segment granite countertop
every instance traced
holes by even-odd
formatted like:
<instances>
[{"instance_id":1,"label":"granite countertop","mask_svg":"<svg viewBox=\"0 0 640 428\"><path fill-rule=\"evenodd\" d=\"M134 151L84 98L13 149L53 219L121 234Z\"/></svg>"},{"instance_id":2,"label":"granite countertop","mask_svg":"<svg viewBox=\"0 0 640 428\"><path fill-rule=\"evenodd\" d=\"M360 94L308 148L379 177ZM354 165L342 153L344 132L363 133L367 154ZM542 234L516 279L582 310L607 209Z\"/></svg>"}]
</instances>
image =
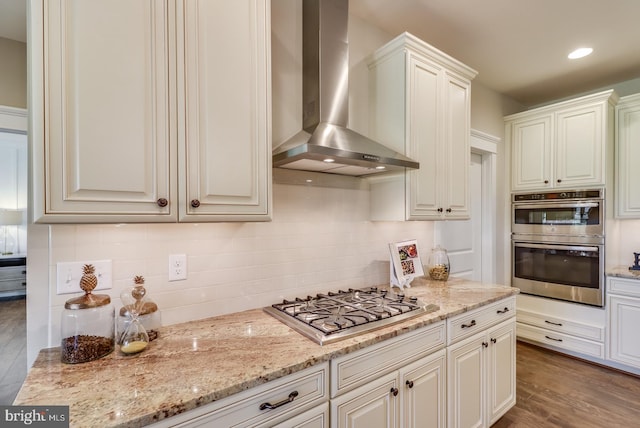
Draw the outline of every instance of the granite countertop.
<instances>
[{"instance_id":1,"label":"granite countertop","mask_svg":"<svg viewBox=\"0 0 640 428\"><path fill-rule=\"evenodd\" d=\"M14 402L15 405L70 405L70 426L75 427L138 427L178 414L359 349L516 294L518 289L506 286L451 279L446 282L417 278L404 293L408 296L416 296L425 302L439 305L440 310L354 337L321 346L301 335L269 315L258 309L163 327L159 331L159 336L140 354L125 356L117 350L104 358L87 363L71 365L61 363L60 347L43 349L38 356Z\"/></svg>"},{"instance_id":2,"label":"granite countertop","mask_svg":"<svg viewBox=\"0 0 640 428\"><path fill-rule=\"evenodd\" d=\"M629 266L617 266L606 270L606 275L611 276L630 279L640 279L640 270L629 270Z\"/></svg>"}]
</instances>

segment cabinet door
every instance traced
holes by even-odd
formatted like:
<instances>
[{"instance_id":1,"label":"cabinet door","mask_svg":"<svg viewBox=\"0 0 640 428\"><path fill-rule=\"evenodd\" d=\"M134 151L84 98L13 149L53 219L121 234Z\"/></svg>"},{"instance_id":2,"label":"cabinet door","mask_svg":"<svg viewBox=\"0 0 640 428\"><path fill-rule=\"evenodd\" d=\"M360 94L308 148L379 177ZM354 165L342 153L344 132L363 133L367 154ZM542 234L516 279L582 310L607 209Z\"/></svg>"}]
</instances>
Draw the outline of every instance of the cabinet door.
<instances>
[{"instance_id":1,"label":"cabinet door","mask_svg":"<svg viewBox=\"0 0 640 428\"><path fill-rule=\"evenodd\" d=\"M45 171L35 182L34 212L37 222L56 222L175 221L176 206L174 185L175 161L171 153L173 144L170 122L169 10L167 0L106 0L89 2L82 0L52 0L34 4L34 13L43 13L44 27L33 31L44 31L42 47L36 42L33 49L42 49L42 70L35 69L32 101L42 103L44 128L41 141L36 142L37 151L44 149ZM37 131L33 138L41 138ZM35 82L41 75L42 83Z\"/></svg>"},{"instance_id":2,"label":"cabinet door","mask_svg":"<svg viewBox=\"0 0 640 428\"><path fill-rule=\"evenodd\" d=\"M638 340L637 327L640 323L640 299L628 297L610 295L608 298L609 322L610 339L609 340L609 353L608 358L613 361L634 367L640 368L640 341Z\"/></svg>"},{"instance_id":3,"label":"cabinet door","mask_svg":"<svg viewBox=\"0 0 640 428\"><path fill-rule=\"evenodd\" d=\"M487 400L489 416L489 426L493 424L511 408L516 404L516 354L516 321L515 317L489 331L489 352L487 376Z\"/></svg>"},{"instance_id":4,"label":"cabinet door","mask_svg":"<svg viewBox=\"0 0 640 428\"><path fill-rule=\"evenodd\" d=\"M480 427L484 426L486 411L485 387L486 383L485 361L486 355L485 349L488 345L486 335L482 333L449 347L447 364L448 376L448 426L454 428L461 428Z\"/></svg>"},{"instance_id":5,"label":"cabinet door","mask_svg":"<svg viewBox=\"0 0 640 428\"><path fill-rule=\"evenodd\" d=\"M453 75L445 72L445 88L444 147L444 156L438 167L442 169L444 192L441 202L445 217L449 219L466 219L470 216L469 211L470 197L469 193L470 145L470 82L460 79Z\"/></svg>"},{"instance_id":6,"label":"cabinet door","mask_svg":"<svg viewBox=\"0 0 640 428\"><path fill-rule=\"evenodd\" d=\"M270 137L270 21L269 1L265 0L180 0L178 8L178 109L180 164L186 168L180 176L181 205L180 221L233 220L268 220L270 215L271 164Z\"/></svg>"},{"instance_id":7,"label":"cabinet door","mask_svg":"<svg viewBox=\"0 0 640 428\"><path fill-rule=\"evenodd\" d=\"M636 189L640 179L640 170L637 166L637 161L640 157L640 96L635 96L632 102L619 105L616 111L616 167L615 206L617 218L640 218L640 192Z\"/></svg>"},{"instance_id":8,"label":"cabinet door","mask_svg":"<svg viewBox=\"0 0 640 428\"><path fill-rule=\"evenodd\" d=\"M580 108L571 109L558 112L556 116L556 147L554 155L555 159L555 187L563 187L574 188L582 186L599 185L604 185L604 166L606 131L603 125L603 119L606 113L606 103L601 103Z\"/></svg>"},{"instance_id":9,"label":"cabinet door","mask_svg":"<svg viewBox=\"0 0 640 428\"><path fill-rule=\"evenodd\" d=\"M331 400L331 427L342 428L390 428L398 426L399 392L397 372L394 372L364 386Z\"/></svg>"},{"instance_id":10,"label":"cabinet door","mask_svg":"<svg viewBox=\"0 0 640 428\"><path fill-rule=\"evenodd\" d=\"M443 173L444 166L440 160L444 157L443 136L443 130L439 124L441 115L441 79L442 69L415 56L410 55L408 70L408 111L407 124L409 147L407 155L420 163L420 169L408 171L408 211L406 219L413 220L439 218L438 208L441 208L442 186L439 178Z\"/></svg>"},{"instance_id":11,"label":"cabinet door","mask_svg":"<svg viewBox=\"0 0 640 428\"><path fill-rule=\"evenodd\" d=\"M512 153L512 191L547 188L552 186L551 167L551 145L553 116L549 114L542 116L524 119L512 122L511 127Z\"/></svg>"},{"instance_id":12,"label":"cabinet door","mask_svg":"<svg viewBox=\"0 0 640 428\"><path fill-rule=\"evenodd\" d=\"M404 428L446 428L446 351L443 349L408 366L400 371L400 388L402 388L400 410Z\"/></svg>"}]
</instances>

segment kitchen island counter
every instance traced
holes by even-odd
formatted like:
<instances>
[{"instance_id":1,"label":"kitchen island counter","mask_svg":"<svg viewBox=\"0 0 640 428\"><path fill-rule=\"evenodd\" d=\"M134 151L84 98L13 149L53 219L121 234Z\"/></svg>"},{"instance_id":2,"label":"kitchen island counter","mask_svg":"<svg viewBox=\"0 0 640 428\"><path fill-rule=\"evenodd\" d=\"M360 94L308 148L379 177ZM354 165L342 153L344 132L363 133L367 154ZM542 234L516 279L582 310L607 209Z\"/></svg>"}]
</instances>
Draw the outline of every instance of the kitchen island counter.
<instances>
[{"instance_id":1,"label":"kitchen island counter","mask_svg":"<svg viewBox=\"0 0 640 428\"><path fill-rule=\"evenodd\" d=\"M117 350L102 359L82 364L71 365L60 363L60 348L43 349L38 356L14 402L18 405L70 405L70 426L75 427L133 427L142 426L173 416L329 360L439 321L517 294L517 289L506 286L453 279L443 282L417 278L405 292L406 296L415 296L428 304L438 304L439 310L333 343L320 346L259 309L251 310L163 327L159 330L159 337L140 354L125 356Z\"/></svg>"}]
</instances>

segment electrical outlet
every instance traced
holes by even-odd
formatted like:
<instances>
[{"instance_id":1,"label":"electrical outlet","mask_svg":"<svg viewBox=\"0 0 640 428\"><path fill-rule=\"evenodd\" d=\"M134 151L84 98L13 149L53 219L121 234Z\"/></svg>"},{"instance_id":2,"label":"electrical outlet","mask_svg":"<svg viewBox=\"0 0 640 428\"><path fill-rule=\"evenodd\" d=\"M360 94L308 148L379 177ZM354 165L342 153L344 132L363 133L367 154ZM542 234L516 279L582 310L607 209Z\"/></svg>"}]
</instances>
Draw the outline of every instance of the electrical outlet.
<instances>
[{"instance_id":1,"label":"electrical outlet","mask_svg":"<svg viewBox=\"0 0 640 428\"><path fill-rule=\"evenodd\" d=\"M175 254L169 256L169 281L187 280L187 256L184 254Z\"/></svg>"},{"instance_id":2,"label":"electrical outlet","mask_svg":"<svg viewBox=\"0 0 640 428\"><path fill-rule=\"evenodd\" d=\"M98 286L93 290L104 290L112 288L112 260L101 260L99 261L73 262L63 262L57 263L57 295L64 294L79 293L84 291L80 288L80 280L83 274L83 265L88 264L95 266L95 274L98 280Z\"/></svg>"}]
</instances>

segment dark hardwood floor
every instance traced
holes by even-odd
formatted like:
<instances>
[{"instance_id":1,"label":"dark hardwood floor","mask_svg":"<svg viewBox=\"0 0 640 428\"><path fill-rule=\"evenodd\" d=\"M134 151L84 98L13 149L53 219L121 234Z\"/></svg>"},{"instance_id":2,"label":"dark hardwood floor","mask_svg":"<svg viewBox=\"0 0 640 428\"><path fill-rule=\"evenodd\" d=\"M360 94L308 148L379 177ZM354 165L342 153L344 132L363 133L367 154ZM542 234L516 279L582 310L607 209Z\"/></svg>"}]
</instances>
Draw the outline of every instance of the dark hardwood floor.
<instances>
[{"instance_id":1,"label":"dark hardwood floor","mask_svg":"<svg viewBox=\"0 0 640 428\"><path fill-rule=\"evenodd\" d=\"M26 339L26 299L20 299L16 300L0 300L0 405L11 405L20 388L27 374Z\"/></svg>"},{"instance_id":2,"label":"dark hardwood floor","mask_svg":"<svg viewBox=\"0 0 640 428\"><path fill-rule=\"evenodd\" d=\"M517 343L517 404L495 424L492 428L520 427L529 428L555 427L570 428L623 428L640 427L640 378L573 358L522 342Z\"/></svg>"}]
</instances>

